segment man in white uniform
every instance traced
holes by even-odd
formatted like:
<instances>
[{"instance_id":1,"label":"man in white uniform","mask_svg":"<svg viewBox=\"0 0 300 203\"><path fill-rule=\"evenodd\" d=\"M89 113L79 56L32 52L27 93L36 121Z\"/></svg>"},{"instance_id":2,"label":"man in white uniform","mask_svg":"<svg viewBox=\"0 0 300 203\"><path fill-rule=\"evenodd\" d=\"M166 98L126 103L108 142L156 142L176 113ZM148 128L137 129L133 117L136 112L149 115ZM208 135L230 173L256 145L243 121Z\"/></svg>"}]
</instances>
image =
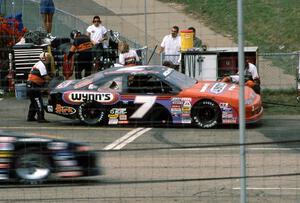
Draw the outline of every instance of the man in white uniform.
<instances>
[{"instance_id":1,"label":"man in white uniform","mask_svg":"<svg viewBox=\"0 0 300 203\"><path fill-rule=\"evenodd\" d=\"M99 16L94 16L93 20L93 24L88 27L86 31L88 36L90 36L91 42L95 45L100 45L104 47L102 48L106 48L108 47L107 38L108 40L107 34L107 30L101 23L101 21Z\"/></svg>"},{"instance_id":2,"label":"man in white uniform","mask_svg":"<svg viewBox=\"0 0 300 203\"><path fill-rule=\"evenodd\" d=\"M178 36L179 28L178 26L173 26L171 30L171 34L167 35L163 38L159 52L159 53L163 53L164 51L165 56L164 61L166 61L170 62L175 65L175 68L179 68L179 60L181 44L181 39L179 35Z\"/></svg>"}]
</instances>

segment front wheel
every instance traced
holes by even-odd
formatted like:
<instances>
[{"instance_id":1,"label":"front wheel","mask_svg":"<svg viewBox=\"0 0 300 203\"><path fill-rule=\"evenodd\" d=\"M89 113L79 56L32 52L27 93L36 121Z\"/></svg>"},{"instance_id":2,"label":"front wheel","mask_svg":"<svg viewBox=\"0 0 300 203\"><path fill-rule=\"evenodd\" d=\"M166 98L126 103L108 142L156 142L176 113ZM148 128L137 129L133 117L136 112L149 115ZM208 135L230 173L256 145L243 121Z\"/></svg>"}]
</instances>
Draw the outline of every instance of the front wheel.
<instances>
[{"instance_id":1,"label":"front wheel","mask_svg":"<svg viewBox=\"0 0 300 203\"><path fill-rule=\"evenodd\" d=\"M194 108L192 112L193 117L193 121L195 125L201 128L212 128L216 126L220 120L221 112L219 107L215 102L211 101L200 101Z\"/></svg>"},{"instance_id":2,"label":"front wheel","mask_svg":"<svg viewBox=\"0 0 300 203\"><path fill-rule=\"evenodd\" d=\"M23 153L19 153L17 159L16 157L15 166L15 172L18 179L22 182L33 184L41 182L47 179L49 176L51 172L50 167L50 163L47 157L37 152L27 150L27 151Z\"/></svg>"},{"instance_id":3,"label":"front wheel","mask_svg":"<svg viewBox=\"0 0 300 203\"><path fill-rule=\"evenodd\" d=\"M104 106L101 105L94 102L84 102L86 103L81 104L78 110L79 117L80 121L84 122L86 124L90 125L103 124L105 119L106 111L104 107Z\"/></svg>"}]
</instances>

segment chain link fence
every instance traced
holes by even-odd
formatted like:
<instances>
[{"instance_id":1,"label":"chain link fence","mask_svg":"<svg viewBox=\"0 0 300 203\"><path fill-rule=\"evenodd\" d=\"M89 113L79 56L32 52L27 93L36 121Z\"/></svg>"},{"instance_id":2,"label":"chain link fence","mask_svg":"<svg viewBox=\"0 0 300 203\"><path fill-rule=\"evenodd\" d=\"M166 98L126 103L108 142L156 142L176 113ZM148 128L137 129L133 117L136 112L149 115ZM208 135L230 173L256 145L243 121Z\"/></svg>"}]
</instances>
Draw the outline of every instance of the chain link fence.
<instances>
[{"instance_id":1,"label":"chain link fence","mask_svg":"<svg viewBox=\"0 0 300 203\"><path fill-rule=\"evenodd\" d=\"M236 143L237 139L237 131L235 127L222 129L204 130L189 130L182 128L171 129L165 128L156 130L148 136L149 140L140 139L132 145L132 149L126 149L116 152L102 150L103 146L112 142L109 138L105 138L106 134L100 133L106 129L84 127L58 121L51 117L55 126L51 126L52 132L73 140L83 140L96 147L98 153L104 155L103 165L107 171L107 177L100 180L83 182L70 180L65 182L54 181L52 185L40 186L27 186L1 185L3 198L0 202L45 202L54 201L73 202L126 201L130 202L138 199L142 202L176 201L183 202L238 202L239 184L240 177L239 150L240 145ZM247 129L248 137L247 146L248 174L249 202L297 202L299 198L299 140L296 139L298 130L295 123L289 134L283 126L290 122L282 123L274 118L274 121L266 119L263 127L251 128ZM261 85L263 89L296 89L299 78L299 63L300 53L259 53L258 64L259 73L261 78ZM15 1L1 0L1 12L5 11L7 15L12 15L18 12L22 12L24 25L31 30L42 29L38 0L21 0ZM25 116L28 107L26 103L10 98L2 107L1 112L8 118L0 120L5 129L8 125L12 130L17 122L19 130L42 131L39 125L22 129L20 120ZM89 24L76 16L63 10L57 9L54 16L53 35L64 37L68 37L71 30L75 28L83 32ZM149 57L153 53L151 64L162 64L165 55L160 55L149 49ZM133 49L141 49L141 45L136 40L122 39L128 41ZM108 129L113 136L108 136L115 138L121 135L121 128ZM170 145L174 147L166 147L162 144ZM276 131L272 131L276 123ZM121 1L124 5L127 1ZM87 20L91 16L85 16ZM151 191L147 195L145 191ZM33 194L32 198L27 194ZM46 126L43 130L47 132ZM57 124L63 125L58 127Z\"/></svg>"}]
</instances>

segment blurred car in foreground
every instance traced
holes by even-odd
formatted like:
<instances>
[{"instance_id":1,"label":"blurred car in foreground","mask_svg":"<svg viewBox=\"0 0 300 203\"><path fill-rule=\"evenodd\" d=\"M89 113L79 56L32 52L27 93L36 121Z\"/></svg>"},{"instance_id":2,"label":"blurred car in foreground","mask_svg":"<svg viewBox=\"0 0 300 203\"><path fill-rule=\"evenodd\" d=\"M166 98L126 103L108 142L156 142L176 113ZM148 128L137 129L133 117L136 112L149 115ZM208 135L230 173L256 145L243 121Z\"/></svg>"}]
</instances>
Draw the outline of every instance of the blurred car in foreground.
<instances>
[{"instance_id":1,"label":"blurred car in foreground","mask_svg":"<svg viewBox=\"0 0 300 203\"><path fill-rule=\"evenodd\" d=\"M99 169L97 166L97 155L88 145L59 139L55 139L44 136L36 136L4 131L0 131L0 181L6 181L17 180L17 181L31 184L40 183L48 179L61 178L69 178L100 175Z\"/></svg>"},{"instance_id":2,"label":"blurred car in foreground","mask_svg":"<svg viewBox=\"0 0 300 203\"><path fill-rule=\"evenodd\" d=\"M134 66L128 67L110 68L87 77L80 80L68 80L63 82L54 88L50 93L48 103L46 107L47 112L73 119L79 119L83 122L90 125L99 124L117 125L136 124L166 124L170 125L177 124L188 124L197 126L203 128L212 128L219 124L237 124L239 120L239 86L235 84L230 84L213 81L198 81L172 69L162 66ZM245 98L246 122L251 123L260 120L263 112L262 104L260 95L256 94L251 88L245 86Z\"/></svg>"}]
</instances>

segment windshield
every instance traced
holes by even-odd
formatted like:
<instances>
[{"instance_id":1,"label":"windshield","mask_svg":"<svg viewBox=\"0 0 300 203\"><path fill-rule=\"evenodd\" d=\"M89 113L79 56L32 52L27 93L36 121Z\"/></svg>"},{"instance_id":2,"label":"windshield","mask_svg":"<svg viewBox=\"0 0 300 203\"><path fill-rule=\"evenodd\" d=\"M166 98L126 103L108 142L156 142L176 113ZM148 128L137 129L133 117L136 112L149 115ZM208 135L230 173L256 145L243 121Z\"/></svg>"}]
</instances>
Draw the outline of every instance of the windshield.
<instances>
[{"instance_id":1,"label":"windshield","mask_svg":"<svg viewBox=\"0 0 300 203\"><path fill-rule=\"evenodd\" d=\"M166 76L165 80L175 85L181 89L185 89L190 87L197 83L197 80L189 77L189 76L186 75L176 71L172 71L171 73Z\"/></svg>"}]
</instances>

